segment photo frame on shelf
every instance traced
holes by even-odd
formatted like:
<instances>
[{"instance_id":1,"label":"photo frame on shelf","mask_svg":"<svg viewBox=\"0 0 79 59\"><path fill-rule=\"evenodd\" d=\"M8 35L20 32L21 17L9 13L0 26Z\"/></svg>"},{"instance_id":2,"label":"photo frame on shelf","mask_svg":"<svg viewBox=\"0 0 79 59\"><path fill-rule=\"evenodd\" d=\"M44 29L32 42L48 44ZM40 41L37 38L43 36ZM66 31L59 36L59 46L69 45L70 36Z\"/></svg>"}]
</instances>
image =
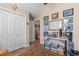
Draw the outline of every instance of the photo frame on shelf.
<instances>
[{"instance_id":1,"label":"photo frame on shelf","mask_svg":"<svg viewBox=\"0 0 79 59\"><path fill-rule=\"evenodd\" d=\"M44 21L48 21L49 20L49 16L44 16L43 20L44 18Z\"/></svg>"},{"instance_id":2,"label":"photo frame on shelf","mask_svg":"<svg viewBox=\"0 0 79 59\"><path fill-rule=\"evenodd\" d=\"M74 8L72 8L70 9L64 10L63 13L63 17L72 16L74 13Z\"/></svg>"},{"instance_id":3,"label":"photo frame on shelf","mask_svg":"<svg viewBox=\"0 0 79 59\"><path fill-rule=\"evenodd\" d=\"M59 13L58 12L53 14L52 15L52 21L54 19L58 19L59 17Z\"/></svg>"},{"instance_id":4,"label":"photo frame on shelf","mask_svg":"<svg viewBox=\"0 0 79 59\"><path fill-rule=\"evenodd\" d=\"M50 37L54 37L55 38L59 37L59 32L57 31L49 31L48 37L49 36Z\"/></svg>"},{"instance_id":5,"label":"photo frame on shelf","mask_svg":"<svg viewBox=\"0 0 79 59\"><path fill-rule=\"evenodd\" d=\"M60 33L56 32L52 32L52 37L58 38L56 37L60 36L58 34Z\"/></svg>"}]
</instances>

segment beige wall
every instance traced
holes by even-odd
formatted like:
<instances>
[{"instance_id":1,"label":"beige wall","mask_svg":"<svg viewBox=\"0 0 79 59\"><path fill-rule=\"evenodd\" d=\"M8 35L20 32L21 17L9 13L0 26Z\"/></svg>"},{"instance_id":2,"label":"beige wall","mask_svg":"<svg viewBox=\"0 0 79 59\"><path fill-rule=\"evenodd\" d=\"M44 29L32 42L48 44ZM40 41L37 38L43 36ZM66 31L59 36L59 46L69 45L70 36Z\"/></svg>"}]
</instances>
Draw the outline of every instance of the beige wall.
<instances>
[{"instance_id":1,"label":"beige wall","mask_svg":"<svg viewBox=\"0 0 79 59\"><path fill-rule=\"evenodd\" d=\"M0 3L0 8L6 9L12 12L22 15L26 17L26 22L29 23L29 11L28 10L24 10L23 8L16 4L12 3ZM26 24L26 43L28 47L29 45L29 25ZM15 6L17 5L18 8L15 10L12 8Z\"/></svg>"},{"instance_id":2,"label":"beige wall","mask_svg":"<svg viewBox=\"0 0 79 59\"><path fill-rule=\"evenodd\" d=\"M51 20L51 15L56 12L59 12L59 19L63 19L63 10L70 9L70 8L74 8L74 12L73 21L73 39L75 47L75 49L79 51L79 4L70 3L72 4L70 4L66 3L68 4L64 3L63 4L61 3L59 4L53 4L49 6L45 9L41 11L41 13L34 19L36 20L40 20L40 27L41 25L40 32L41 32L40 35L40 44L41 42L43 45L44 41L43 37L44 39L43 34L43 17L45 16L49 16L49 20Z\"/></svg>"},{"instance_id":3,"label":"beige wall","mask_svg":"<svg viewBox=\"0 0 79 59\"><path fill-rule=\"evenodd\" d=\"M30 21L29 25L29 29L30 27L29 32L29 41L31 42L35 40L35 34L34 36L35 32L34 34L35 29L34 26L35 28L34 24L34 20L33 22L30 18L29 23Z\"/></svg>"}]
</instances>

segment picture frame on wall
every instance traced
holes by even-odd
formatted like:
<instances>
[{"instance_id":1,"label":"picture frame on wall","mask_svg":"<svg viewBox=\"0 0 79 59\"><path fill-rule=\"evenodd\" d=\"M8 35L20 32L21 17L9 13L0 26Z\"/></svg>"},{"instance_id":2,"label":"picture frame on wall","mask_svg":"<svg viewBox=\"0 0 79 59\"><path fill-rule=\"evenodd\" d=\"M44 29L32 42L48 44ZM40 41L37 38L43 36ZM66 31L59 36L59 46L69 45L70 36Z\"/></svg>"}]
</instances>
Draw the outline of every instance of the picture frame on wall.
<instances>
[{"instance_id":1,"label":"picture frame on wall","mask_svg":"<svg viewBox=\"0 0 79 59\"><path fill-rule=\"evenodd\" d=\"M74 13L74 8L72 8L70 9L64 10L63 13L63 17L72 16Z\"/></svg>"},{"instance_id":2,"label":"picture frame on wall","mask_svg":"<svg viewBox=\"0 0 79 59\"><path fill-rule=\"evenodd\" d=\"M43 20L44 18L44 21L48 21L49 20L49 16L44 16Z\"/></svg>"},{"instance_id":3,"label":"picture frame on wall","mask_svg":"<svg viewBox=\"0 0 79 59\"><path fill-rule=\"evenodd\" d=\"M44 31L44 36L48 36L48 31Z\"/></svg>"},{"instance_id":4,"label":"picture frame on wall","mask_svg":"<svg viewBox=\"0 0 79 59\"><path fill-rule=\"evenodd\" d=\"M73 32L73 17L67 17L69 18L64 18L63 21L63 27L65 32Z\"/></svg>"},{"instance_id":5,"label":"picture frame on wall","mask_svg":"<svg viewBox=\"0 0 79 59\"><path fill-rule=\"evenodd\" d=\"M58 30L63 27L62 24L62 19L57 19L59 20L50 21L49 24L49 30Z\"/></svg>"},{"instance_id":6,"label":"picture frame on wall","mask_svg":"<svg viewBox=\"0 0 79 59\"><path fill-rule=\"evenodd\" d=\"M58 12L53 14L52 15L52 21L54 19L58 19L59 17L59 13Z\"/></svg>"},{"instance_id":7,"label":"picture frame on wall","mask_svg":"<svg viewBox=\"0 0 79 59\"><path fill-rule=\"evenodd\" d=\"M50 28L48 26L44 26L44 30L48 30Z\"/></svg>"},{"instance_id":8,"label":"picture frame on wall","mask_svg":"<svg viewBox=\"0 0 79 59\"><path fill-rule=\"evenodd\" d=\"M44 24L44 26L48 26L49 24L49 22L45 21Z\"/></svg>"}]
</instances>

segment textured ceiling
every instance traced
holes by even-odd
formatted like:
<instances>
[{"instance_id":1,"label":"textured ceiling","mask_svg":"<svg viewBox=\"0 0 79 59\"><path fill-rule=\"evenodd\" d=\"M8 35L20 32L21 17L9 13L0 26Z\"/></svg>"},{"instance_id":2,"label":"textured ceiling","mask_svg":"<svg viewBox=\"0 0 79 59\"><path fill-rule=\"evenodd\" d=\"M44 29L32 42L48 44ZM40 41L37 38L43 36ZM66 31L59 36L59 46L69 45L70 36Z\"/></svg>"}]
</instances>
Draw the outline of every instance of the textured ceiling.
<instances>
[{"instance_id":1,"label":"textured ceiling","mask_svg":"<svg viewBox=\"0 0 79 59\"><path fill-rule=\"evenodd\" d=\"M44 9L49 5L51 4L44 5L43 3L19 3L18 5L24 8L25 9L29 10L29 11L32 15L34 17L37 15Z\"/></svg>"}]
</instances>

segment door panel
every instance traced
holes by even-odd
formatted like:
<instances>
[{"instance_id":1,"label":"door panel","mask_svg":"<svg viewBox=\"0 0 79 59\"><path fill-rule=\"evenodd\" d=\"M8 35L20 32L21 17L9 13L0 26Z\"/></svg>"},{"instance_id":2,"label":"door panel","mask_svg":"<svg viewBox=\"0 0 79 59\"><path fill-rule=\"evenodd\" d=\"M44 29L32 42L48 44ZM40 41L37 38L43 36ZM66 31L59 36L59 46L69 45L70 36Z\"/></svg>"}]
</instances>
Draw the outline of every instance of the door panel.
<instances>
[{"instance_id":1,"label":"door panel","mask_svg":"<svg viewBox=\"0 0 79 59\"><path fill-rule=\"evenodd\" d=\"M0 11L0 47L1 49L5 48L9 50L10 51L11 51L24 47L26 47L26 20L24 16L20 16L20 15L9 12L8 12L1 10Z\"/></svg>"}]
</instances>

